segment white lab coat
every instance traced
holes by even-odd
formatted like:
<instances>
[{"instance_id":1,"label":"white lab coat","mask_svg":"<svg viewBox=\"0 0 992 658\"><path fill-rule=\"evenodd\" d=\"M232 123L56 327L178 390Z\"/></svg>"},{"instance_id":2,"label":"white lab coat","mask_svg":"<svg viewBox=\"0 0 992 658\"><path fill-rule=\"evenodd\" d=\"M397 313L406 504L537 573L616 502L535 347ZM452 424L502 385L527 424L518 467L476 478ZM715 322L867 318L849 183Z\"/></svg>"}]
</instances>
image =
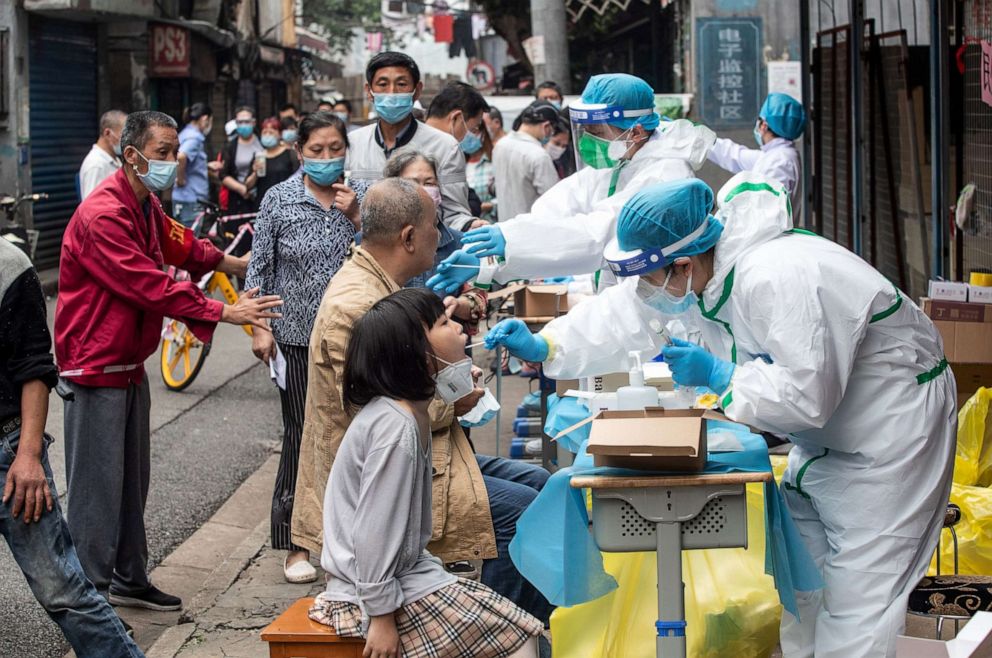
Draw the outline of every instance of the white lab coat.
<instances>
[{"instance_id":1,"label":"white lab coat","mask_svg":"<svg viewBox=\"0 0 992 658\"><path fill-rule=\"evenodd\" d=\"M701 166L716 137L706 126L696 126L685 119L662 123L647 142L620 171L614 195L608 195L614 171L586 167L561 181L534 202L531 212L500 223L499 227L506 241L505 261L496 272L494 279L503 283L518 279L575 275L595 272L603 266L603 249L614 236L617 218L625 202L637 192L654 183L694 177L694 171Z\"/></svg>"},{"instance_id":2,"label":"white lab coat","mask_svg":"<svg viewBox=\"0 0 992 658\"><path fill-rule=\"evenodd\" d=\"M759 149L748 148L725 138L717 139L707 158L718 166L734 174L747 170L752 171L778 182L788 191L794 209L798 210L801 192L802 169L800 156L792 141L777 136Z\"/></svg>"},{"instance_id":3,"label":"white lab coat","mask_svg":"<svg viewBox=\"0 0 992 658\"><path fill-rule=\"evenodd\" d=\"M717 216L726 226L715 251L714 274L702 295L702 304L680 317L701 331L703 345L719 358L737 362L730 386L720 397L729 418L776 433L791 433L795 442L783 480L786 504L825 580L824 591L799 595L801 623L786 613L782 627L782 644L785 657L848 658L894 656L896 635L903 630L908 595L928 567L938 537L950 489L956 441L956 397L954 377L943 358L943 343L933 324L912 301L855 254L821 237L783 232L791 226L783 189L767 184L767 191L742 191L741 183L770 182L749 171L734 176L717 196L723 202ZM555 350L544 371L553 378L571 378L626 369L628 349L654 357L663 342L649 324L670 319L639 301L636 281L630 280L578 305L569 314L550 323L543 332Z\"/></svg>"}]
</instances>

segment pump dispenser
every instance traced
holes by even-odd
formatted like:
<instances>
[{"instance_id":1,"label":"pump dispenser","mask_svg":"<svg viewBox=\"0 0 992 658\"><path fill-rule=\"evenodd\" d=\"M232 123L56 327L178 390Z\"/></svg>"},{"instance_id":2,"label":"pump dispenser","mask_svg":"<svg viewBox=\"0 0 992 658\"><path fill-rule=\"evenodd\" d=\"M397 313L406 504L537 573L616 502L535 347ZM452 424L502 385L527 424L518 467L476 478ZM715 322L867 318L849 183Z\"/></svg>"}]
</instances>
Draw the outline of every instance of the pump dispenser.
<instances>
[{"instance_id":1,"label":"pump dispenser","mask_svg":"<svg viewBox=\"0 0 992 658\"><path fill-rule=\"evenodd\" d=\"M639 352L632 351L627 355L632 364L629 373L629 386L621 387L617 390L617 402L619 410L642 410L646 408L659 406L659 395L657 389L646 385Z\"/></svg>"}]
</instances>

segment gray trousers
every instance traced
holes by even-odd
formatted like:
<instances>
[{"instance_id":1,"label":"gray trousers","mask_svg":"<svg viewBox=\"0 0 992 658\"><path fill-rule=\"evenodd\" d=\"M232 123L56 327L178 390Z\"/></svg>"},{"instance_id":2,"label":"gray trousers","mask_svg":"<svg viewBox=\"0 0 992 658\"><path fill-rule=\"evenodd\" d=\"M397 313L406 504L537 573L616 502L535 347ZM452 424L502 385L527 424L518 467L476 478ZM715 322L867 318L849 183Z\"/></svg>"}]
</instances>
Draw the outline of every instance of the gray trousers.
<instances>
[{"instance_id":1,"label":"gray trousers","mask_svg":"<svg viewBox=\"0 0 992 658\"><path fill-rule=\"evenodd\" d=\"M140 385L130 385L126 388L88 387L68 382L76 399L64 403L64 428L67 481L67 520L84 572L102 595L107 596L110 588L123 595L140 592L149 586L146 569L148 556L144 520L144 512L149 486L150 462L150 392L146 374Z\"/></svg>"}]
</instances>

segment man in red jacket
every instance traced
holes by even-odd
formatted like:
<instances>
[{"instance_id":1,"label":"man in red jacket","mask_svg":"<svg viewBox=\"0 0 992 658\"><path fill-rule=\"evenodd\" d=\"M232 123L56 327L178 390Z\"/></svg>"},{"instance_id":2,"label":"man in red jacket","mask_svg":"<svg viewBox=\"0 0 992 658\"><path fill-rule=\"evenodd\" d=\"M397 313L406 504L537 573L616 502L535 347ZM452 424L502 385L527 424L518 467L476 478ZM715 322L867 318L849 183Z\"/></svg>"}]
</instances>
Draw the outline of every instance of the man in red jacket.
<instances>
[{"instance_id":1,"label":"man in red jacket","mask_svg":"<svg viewBox=\"0 0 992 658\"><path fill-rule=\"evenodd\" d=\"M64 429L66 449L68 522L84 571L110 603L159 610L178 610L182 601L159 590L150 583L147 574L147 549L143 515L149 485L150 457L149 384L142 364L158 347L164 315L182 320L201 341L210 341L217 321L266 327L266 319L280 316L271 309L283 303L277 296L257 297L257 289L248 291L232 306L206 297L192 281L178 282L162 271L169 264L191 272L193 282L212 269L244 277L248 259L225 255L205 240L197 240L190 230L166 216L154 192L170 188L175 181L178 140L176 123L166 114L146 111L129 114L122 133L123 166L80 204L68 225L63 238L55 329L56 361L73 395L65 403Z\"/></svg>"}]
</instances>

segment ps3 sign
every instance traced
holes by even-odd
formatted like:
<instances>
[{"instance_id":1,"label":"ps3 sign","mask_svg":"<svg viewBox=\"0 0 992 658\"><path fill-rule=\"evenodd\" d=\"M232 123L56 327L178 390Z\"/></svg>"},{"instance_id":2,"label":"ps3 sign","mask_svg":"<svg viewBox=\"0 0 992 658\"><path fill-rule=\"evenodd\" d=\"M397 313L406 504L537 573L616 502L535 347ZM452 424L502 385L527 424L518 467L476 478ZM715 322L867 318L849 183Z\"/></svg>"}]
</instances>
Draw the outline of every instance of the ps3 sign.
<instances>
[{"instance_id":1,"label":"ps3 sign","mask_svg":"<svg viewBox=\"0 0 992 658\"><path fill-rule=\"evenodd\" d=\"M190 77L190 33L188 29L174 25L160 24L151 24L149 38L150 50L150 56L149 77Z\"/></svg>"}]
</instances>

